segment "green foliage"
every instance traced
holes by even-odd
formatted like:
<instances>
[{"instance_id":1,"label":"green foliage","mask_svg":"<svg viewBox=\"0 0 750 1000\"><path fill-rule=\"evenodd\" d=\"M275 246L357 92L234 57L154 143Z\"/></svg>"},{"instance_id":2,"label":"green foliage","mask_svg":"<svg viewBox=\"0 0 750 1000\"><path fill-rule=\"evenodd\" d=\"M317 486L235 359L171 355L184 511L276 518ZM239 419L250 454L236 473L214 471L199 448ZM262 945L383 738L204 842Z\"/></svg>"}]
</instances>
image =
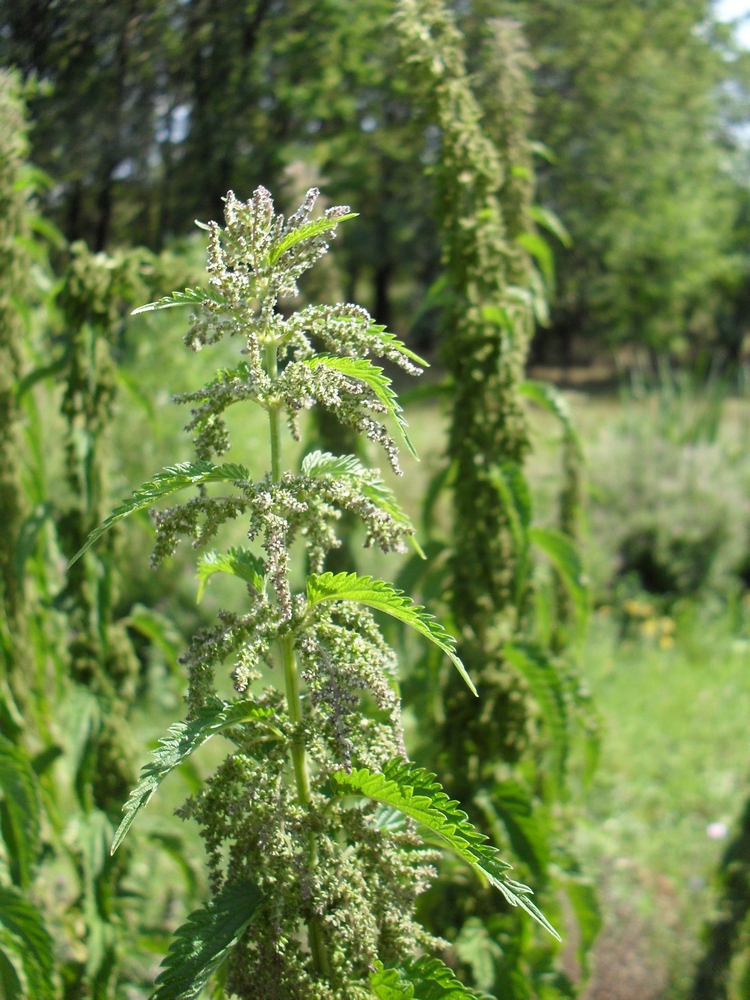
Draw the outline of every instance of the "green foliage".
<instances>
[{"instance_id":1,"label":"green foliage","mask_svg":"<svg viewBox=\"0 0 750 1000\"><path fill-rule=\"evenodd\" d=\"M23 750L4 737L0 737L0 787L3 796L0 805L0 827L6 847L12 881L22 889L27 889L41 848L40 829L40 792L37 779L31 759Z\"/></svg>"},{"instance_id":2,"label":"green foliage","mask_svg":"<svg viewBox=\"0 0 750 1000\"><path fill-rule=\"evenodd\" d=\"M269 255L270 264L284 263L281 258L287 251L310 238L332 232L339 222L356 217L358 213L345 213L334 219L322 218L308 222L287 232L279 242L274 246Z\"/></svg>"},{"instance_id":3,"label":"green foliage","mask_svg":"<svg viewBox=\"0 0 750 1000\"><path fill-rule=\"evenodd\" d=\"M446 842L449 847L500 891L511 906L520 906L529 913L547 930L559 939L559 935L534 905L526 897L530 889L510 879L507 875L508 864L499 859L498 851L487 843L488 838L473 827L455 801L450 800L432 774L399 758L385 766L382 774L373 774L365 769L335 776L336 787L351 792L358 792L374 800L398 809Z\"/></svg>"},{"instance_id":4,"label":"green foliage","mask_svg":"<svg viewBox=\"0 0 750 1000\"><path fill-rule=\"evenodd\" d=\"M146 806L168 774L187 760L189 756L213 736L239 724L256 721L262 724L272 713L271 709L262 707L252 700L241 700L230 703L222 702L217 700L199 710L196 718L188 723L175 723L170 729L167 736L159 740L159 748L154 752L153 760L142 769L140 779L123 808L126 814L114 836L111 849L112 855L119 848L140 809ZM271 725L269 732L279 734Z\"/></svg>"},{"instance_id":5,"label":"green foliage","mask_svg":"<svg viewBox=\"0 0 750 1000\"><path fill-rule=\"evenodd\" d=\"M209 581L215 573L221 572L238 577L244 580L259 593L264 592L266 584L264 577L264 566L262 560L246 549L239 547L232 547L224 554L213 552L205 554L199 561L196 575L200 582L197 598L199 603Z\"/></svg>"},{"instance_id":6,"label":"green foliage","mask_svg":"<svg viewBox=\"0 0 750 1000\"><path fill-rule=\"evenodd\" d=\"M21 414L17 392L25 359L22 305L30 292L28 271L31 261L24 244L29 235L29 188L22 178L28 130L19 77L3 69L0 73L0 249L0 522L3 528L0 538L0 606L13 647L13 656L22 672L24 662L28 667L28 655L22 610L23 584L17 573L16 543L28 512L20 479L21 436L20 431Z\"/></svg>"},{"instance_id":7,"label":"green foliage","mask_svg":"<svg viewBox=\"0 0 750 1000\"><path fill-rule=\"evenodd\" d=\"M559 574L573 601L577 618L581 624L585 623L589 609L589 595L579 550L572 539L559 530L532 526L529 531L529 538L548 558Z\"/></svg>"},{"instance_id":8,"label":"green foliage","mask_svg":"<svg viewBox=\"0 0 750 1000\"><path fill-rule=\"evenodd\" d=\"M249 881L229 883L200 909L191 914L186 924L179 928L157 979L151 1000L194 1000L226 959L254 917L262 900L262 895L255 884Z\"/></svg>"},{"instance_id":9,"label":"green foliage","mask_svg":"<svg viewBox=\"0 0 750 1000\"><path fill-rule=\"evenodd\" d=\"M428 639L449 656L472 692L476 695L476 690L460 659L455 652L455 640L435 618L399 591L383 581L345 573L337 574L327 573L320 576L311 575L307 581L307 595L310 608L324 601L355 601L387 614L410 626Z\"/></svg>"},{"instance_id":10,"label":"green foliage","mask_svg":"<svg viewBox=\"0 0 750 1000\"><path fill-rule=\"evenodd\" d=\"M544 720L546 734L550 744L550 752L552 763L550 770L554 781L561 787L564 779L565 760L568 752L569 739L566 701L564 688L557 665L553 663L545 651L531 645L507 644L504 651L508 661L524 679L540 709Z\"/></svg>"},{"instance_id":11,"label":"green foliage","mask_svg":"<svg viewBox=\"0 0 750 1000\"><path fill-rule=\"evenodd\" d=\"M635 340L679 352L726 327L719 301L740 279L743 263L734 255L733 229L737 203L725 167L734 141L729 134L717 142L722 86L731 91L743 88L744 67L721 55L733 48L726 36L721 40L710 4L670 0L654 7L620 2L605 7L594 0L541 1L530 5L511 3L506 8L522 17L537 62L535 129L555 158L539 166L541 199L559 215L571 237L572 249L557 256L557 292L548 344L549 357L564 357L573 336L612 341Z\"/></svg>"},{"instance_id":12,"label":"green foliage","mask_svg":"<svg viewBox=\"0 0 750 1000\"><path fill-rule=\"evenodd\" d=\"M491 17L486 4L467 43L449 7L438 0L400 0L395 17L406 58L415 68L414 78L428 117L441 131L438 161L431 165L442 244L443 357L449 372L450 428L446 469L434 479L425 502L424 524L432 528L425 550L433 556L422 571L414 560L408 570L448 612L459 640L457 649L480 695L475 703L425 653L411 687L418 712L435 719L436 745L423 745L421 753L446 775L449 794L473 804L472 820L500 846L510 843L542 892L550 886L554 835L549 804L565 794L566 761L575 727L576 699L571 697L570 665L538 642L552 638L534 616L534 590L541 585L532 560L534 546L551 561L565 591L556 601L554 639L557 653L565 646L568 594L580 625L589 609L581 562L573 537L580 492L580 450L563 403L549 389L524 387L523 374L535 322L545 324L555 276L553 254L534 223L565 232L547 213L533 210L534 180L529 129L532 106L529 75L533 63L516 23ZM521 926L493 913L488 898L479 904L449 871L423 910L435 931L454 940L456 955L465 963L460 975L497 996L527 997L531 982L549 981L555 950L526 936ZM523 465L531 443L521 396L535 396L564 420L564 475L560 531L534 526L531 496ZM433 528L436 497L449 489L452 502L450 531L445 535ZM541 733L529 748L527 724L531 714L542 720ZM574 990L566 976L556 974L566 996ZM508 780L497 782L500 760ZM471 26L472 11L458 13ZM535 796L526 788L531 773Z\"/></svg>"},{"instance_id":13,"label":"green foliage","mask_svg":"<svg viewBox=\"0 0 750 1000\"><path fill-rule=\"evenodd\" d=\"M318 355L305 362L312 368L321 365L362 382L368 387L386 412L390 414L397 423L409 451L416 457L416 453L408 437L406 430L406 423L396 396L391 387L391 380L383 374L383 369L374 365L367 359L338 358L325 355Z\"/></svg>"},{"instance_id":14,"label":"green foliage","mask_svg":"<svg viewBox=\"0 0 750 1000\"><path fill-rule=\"evenodd\" d=\"M303 460L301 467L302 474L313 477L325 475L356 477L361 480L361 487L365 496L390 517L412 530L410 519L400 507L392 490L387 487L380 478L365 474L366 470L358 458L352 455L334 455L328 452L314 451L307 454ZM413 533L409 538L409 542L418 554L424 559L423 551Z\"/></svg>"},{"instance_id":15,"label":"green foliage","mask_svg":"<svg viewBox=\"0 0 750 1000\"><path fill-rule=\"evenodd\" d=\"M57 992L54 977L53 943L41 915L16 889L9 887L0 887L0 952L4 959L1 971L3 986L9 988L8 996L25 1000L54 1000ZM22 979L18 974L20 968Z\"/></svg>"},{"instance_id":16,"label":"green foliage","mask_svg":"<svg viewBox=\"0 0 750 1000\"><path fill-rule=\"evenodd\" d=\"M475 1000L477 994L469 989L457 979L454 972L440 960L424 957L404 968L394 969L386 969L382 965L370 976L370 986L374 995L380 1000Z\"/></svg>"},{"instance_id":17,"label":"green foliage","mask_svg":"<svg viewBox=\"0 0 750 1000\"><path fill-rule=\"evenodd\" d=\"M186 305L198 305L204 302L211 302L221 306L222 300L213 295L207 290L198 288L194 289L187 288L183 291L177 291L154 302L138 307L132 311L132 316Z\"/></svg>"},{"instance_id":18,"label":"green foliage","mask_svg":"<svg viewBox=\"0 0 750 1000\"><path fill-rule=\"evenodd\" d=\"M155 501L187 487L201 485L212 482L228 482L245 481L248 476L247 470L242 466L227 464L216 466L209 462L179 463L155 475L149 482L144 484L129 497L122 502L103 523L90 534L82 548L78 550L71 561L71 565L77 561L110 527L127 516L152 506Z\"/></svg>"}]
</instances>

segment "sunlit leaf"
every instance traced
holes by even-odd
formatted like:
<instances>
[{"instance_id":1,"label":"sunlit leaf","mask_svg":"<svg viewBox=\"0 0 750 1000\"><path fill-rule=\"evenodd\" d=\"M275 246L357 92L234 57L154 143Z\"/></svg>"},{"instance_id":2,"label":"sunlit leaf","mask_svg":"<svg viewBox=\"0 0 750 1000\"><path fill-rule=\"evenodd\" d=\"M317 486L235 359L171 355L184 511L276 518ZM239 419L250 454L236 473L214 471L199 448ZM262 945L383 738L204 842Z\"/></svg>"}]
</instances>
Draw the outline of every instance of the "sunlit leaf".
<instances>
[{"instance_id":1,"label":"sunlit leaf","mask_svg":"<svg viewBox=\"0 0 750 1000\"><path fill-rule=\"evenodd\" d=\"M356 217L359 213L349 213L336 217L324 217L308 222L288 231L272 249L269 258L271 264L275 264L285 252L300 243L335 229L340 222Z\"/></svg>"},{"instance_id":2,"label":"sunlit leaf","mask_svg":"<svg viewBox=\"0 0 750 1000\"><path fill-rule=\"evenodd\" d=\"M407 596L387 583L370 577L344 573L335 575L329 572L322 575L311 575L307 581L307 596L310 609L324 601L353 601L383 612L410 626L441 649L448 655L471 690L476 695L476 689L462 662L455 652L456 641L433 616L422 607L413 603Z\"/></svg>"},{"instance_id":3,"label":"sunlit leaf","mask_svg":"<svg viewBox=\"0 0 750 1000\"><path fill-rule=\"evenodd\" d=\"M227 703L216 700L214 703L200 710L196 718L189 722L179 722L171 726L166 737L161 739L151 761L142 768L139 780L123 808L125 815L113 839L111 853L115 852L123 841L140 809L146 806L163 780L211 737L232 726L251 721L263 722L273 713L271 709L262 707L252 700L244 700Z\"/></svg>"},{"instance_id":4,"label":"sunlit leaf","mask_svg":"<svg viewBox=\"0 0 750 1000\"><path fill-rule=\"evenodd\" d=\"M373 772L366 768L355 770L348 774L343 771L336 772L332 779L337 789L352 794L358 793L382 804L398 809L437 836L460 857L498 889L511 906L520 906L552 934L559 938L555 930L528 897L532 893L529 888L509 878L507 871L511 866L500 858L497 850L489 844L487 837L474 827L456 801L449 799L432 773L398 757L385 766L383 773Z\"/></svg>"},{"instance_id":5,"label":"sunlit leaf","mask_svg":"<svg viewBox=\"0 0 750 1000\"><path fill-rule=\"evenodd\" d=\"M90 534L85 544L71 560L70 565L74 563L114 524L133 513L149 507L159 499L187 487L214 482L228 482L247 481L248 471L242 466L231 464L216 466L206 460L189 463L182 463L166 469L141 486L128 498L124 499L121 503L103 523Z\"/></svg>"},{"instance_id":6,"label":"sunlit leaf","mask_svg":"<svg viewBox=\"0 0 750 1000\"><path fill-rule=\"evenodd\" d=\"M424 956L415 962L396 968L385 968L380 962L376 963L376 971L370 976L370 987L377 1000L477 1000L478 995L459 981L452 970L439 959Z\"/></svg>"},{"instance_id":7,"label":"sunlit leaf","mask_svg":"<svg viewBox=\"0 0 750 1000\"><path fill-rule=\"evenodd\" d=\"M416 452L406 432L407 423L396 395L391 386L391 380L384 374L384 370L367 359L361 359L320 354L303 361L307 366L313 369L321 365L364 383L395 420L410 452L416 458Z\"/></svg>"},{"instance_id":8,"label":"sunlit leaf","mask_svg":"<svg viewBox=\"0 0 750 1000\"><path fill-rule=\"evenodd\" d=\"M175 291L170 295L163 297L157 301L143 305L133 310L131 314L135 315L187 305L199 305L204 302L211 302L218 305L225 304L223 300L210 291L202 288L187 288L182 291Z\"/></svg>"}]
</instances>

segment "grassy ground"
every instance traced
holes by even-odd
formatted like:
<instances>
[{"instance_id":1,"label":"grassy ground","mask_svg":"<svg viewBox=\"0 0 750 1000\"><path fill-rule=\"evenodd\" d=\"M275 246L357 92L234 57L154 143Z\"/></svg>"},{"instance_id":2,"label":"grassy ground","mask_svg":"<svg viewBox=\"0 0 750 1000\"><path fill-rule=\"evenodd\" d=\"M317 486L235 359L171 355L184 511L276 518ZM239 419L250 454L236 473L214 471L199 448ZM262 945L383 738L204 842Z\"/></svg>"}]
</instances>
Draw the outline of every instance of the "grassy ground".
<instances>
[{"instance_id":1,"label":"grassy ground","mask_svg":"<svg viewBox=\"0 0 750 1000\"><path fill-rule=\"evenodd\" d=\"M750 714L750 609L737 589L718 590L708 586L692 598L670 603L640 594L632 615L623 614L621 605L600 606L593 619L581 656L581 670L592 691L604 724L600 765L590 788L579 793L576 849L584 864L599 882L606 926L596 950L595 973L588 993L592 1000L641 1000L688 997L694 964L701 951L701 934L716 905L714 872L750 789L750 746L747 737ZM590 462L589 475L594 491L601 482L607 450L654 432L655 400L623 404L616 399L572 399ZM732 489L745 494L745 439L749 407L744 400L728 400L719 431L712 442L693 442L683 448L710 479L713 469L736 469ZM550 434L542 429L539 450L530 467L540 495L549 494ZM588 518L587 548L593 562L608 545L602 534L602 519Z\"/></svg>"},{"instance_id":2,"label":"grassy ground","mask_svg":"<svg viewBox=\"0 0 750 1000\"><path fill-rule=\"evenodd\" d=\"M586 868L597 876L608 923L599 945L591 996L647 1000L651 996L687 996L693 964L699 952L702 927L716 902L712 877L726 840L709 838L709 832L731 834L732 825L749 791L750 753L747 737L750 706L750 654L747 641L739 637L735 617L686 608L677 618L674 647L664 650L649 636L620 640L612 614L596 614L584 651L582 665L605 724L600 766L589 791L580 796L581 813L576 832L577 848Z\"/></svg>"}]
</instances>

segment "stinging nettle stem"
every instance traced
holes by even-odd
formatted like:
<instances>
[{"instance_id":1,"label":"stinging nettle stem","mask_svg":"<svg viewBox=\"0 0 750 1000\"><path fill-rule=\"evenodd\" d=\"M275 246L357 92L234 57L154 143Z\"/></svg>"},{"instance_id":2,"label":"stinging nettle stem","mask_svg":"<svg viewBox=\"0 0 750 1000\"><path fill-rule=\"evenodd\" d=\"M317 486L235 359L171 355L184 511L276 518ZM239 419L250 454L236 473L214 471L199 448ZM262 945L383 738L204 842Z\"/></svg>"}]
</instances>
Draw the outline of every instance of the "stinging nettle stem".
<instances>
[{"instance_id":1,"label":"stinging nettle stem","mask_svg":"<svg viewBox=\"0 0 750 1000\"><path fill-rule=\"evenodd\" d=\"M284 671L286 695L290 720L298 728L302 722L302 708L300 694L299 674L294 649L294 635L290 633L279 639ZM303 736L299 735L292 745L292 759L299 804L308 809L312 803L309 773ZM310 916L307 922L310 948L316 973L321 977L330 978L331 971L320 918L316 916ZM277 483L281 477L280 415L278 407L271 407L269 413L272 480ZM275 379L278 371L276 343L266 344L265 355L267 373L271 379ZM311 871L317 867L318 853L314 835L311 831L309 835L309 862Z\"/></svg>"}]
</instances>

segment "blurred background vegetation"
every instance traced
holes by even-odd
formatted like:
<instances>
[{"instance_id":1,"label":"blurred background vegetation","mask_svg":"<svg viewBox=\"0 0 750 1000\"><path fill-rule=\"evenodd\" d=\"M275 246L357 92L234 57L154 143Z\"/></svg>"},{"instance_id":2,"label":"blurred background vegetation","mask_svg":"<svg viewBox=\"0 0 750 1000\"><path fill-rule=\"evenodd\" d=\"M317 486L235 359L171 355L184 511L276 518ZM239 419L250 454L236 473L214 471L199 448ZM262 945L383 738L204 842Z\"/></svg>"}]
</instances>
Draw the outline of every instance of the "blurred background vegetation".
<instances>
[{"instance_id":1,"label":"blurred background vegetation","mask_svg":"<svg viewBox=\"0 0 750 1000\"><path fill-rule=\"evenodd\" d=\"M169 400L206 380L229 347L191 356L182 346L185 318L178 310L131 319L132 307L203 278L204 242L193 221L219 218L228 188L244 199L262 182L286 209L317 184L327 204L349 203L359 214L302 292L310 301L356 300L433 364L424 385L405 400L421 464L404 457L405 483L388 479L428 543L430 572L418 579L408 564L388 566L350 537L346 558L421 591L421 600L461 620L442 571L454 524L446 495L446 455L456 449L451 324L460 311L444 277L457 270L434 189L446 190L446 134L398 41L391 0L4 0L0 13L0 131L0 517L4 670L0 694L0 820L4 857L0 894L0 995L45 997L48 972L63 997L145 998L170 934L204 893L199 838L170 814L222 749L205 749L167 784L167 800L151 806L136 847L115 864L107 858L107 839L149 746L182 712L180 655L191 632L240 599L229 583L214 581L199 606L189 552L154 573L148 567L150 521L133 522L71 575L65 562L116 500L168 463L191 457L183 415ZM587 580L588 628L567 607L558 564L543 555L533 573L535 620L579 713L564 787L550 791L550 724L542 690L517 675L500 683L501 748L490 762L506 793L499 837L567 931L557 953L519 922L467 910L466 889L449 870L422 914L453 942L453 962L466 980L502 998L750 998L750 745L750 144L750 58L704 0L465 0L452 6L481 126L502 152L505 220L520 203L534 223L518 240L538 269L549 312L539 305L526 374L564 389L551 407L527 385L523 400L532 446L526 465L536 527L578 538ZM451 759L446 721L424 692L451 698L421 648L403 646L402 665L410 751L439 770ZM262 422L235 432L231 459L262 475L267 434ZM560 500L583 468L582 509L565 522ZM314 414L304 442L334 442ZM501 145L514 129L525 137L522 155ZM487 25L504 24L491 51Z\"/></svg>"}]
</instances>

